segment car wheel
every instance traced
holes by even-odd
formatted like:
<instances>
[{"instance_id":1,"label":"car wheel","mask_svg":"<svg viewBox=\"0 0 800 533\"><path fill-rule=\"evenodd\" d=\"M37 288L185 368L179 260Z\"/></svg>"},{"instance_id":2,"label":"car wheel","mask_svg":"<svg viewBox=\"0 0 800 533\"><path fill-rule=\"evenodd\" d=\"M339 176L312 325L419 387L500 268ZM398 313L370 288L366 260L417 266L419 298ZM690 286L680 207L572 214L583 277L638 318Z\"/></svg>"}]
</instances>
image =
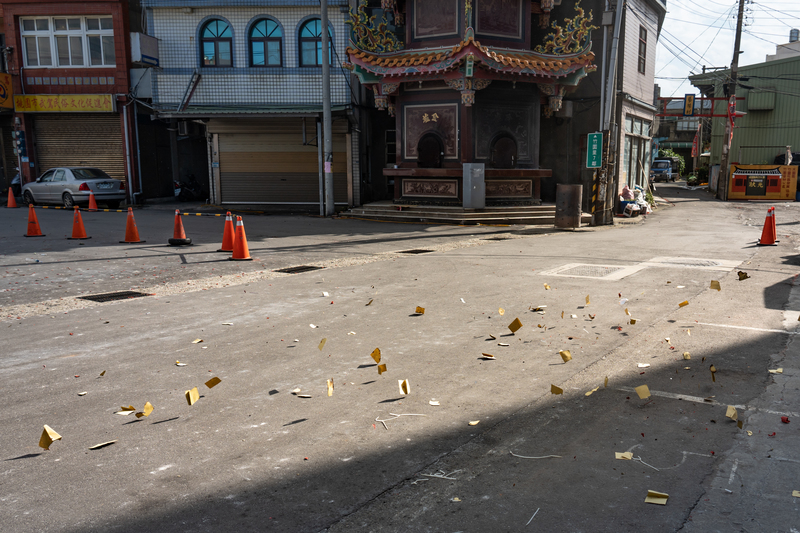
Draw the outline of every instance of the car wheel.
<instances>
[{"instance_id":1,"label":"car wheel","mask_svg":"<svg viewBox=\"0 0 800 533\"><path fill-rule=\"evenodd\" d=\"M118 209L120 205L121 202L118 200L110 200L106 202L108 206L109 209Z\"/></svg>"},{"instance_id":2,"label":"car wheel","mask_svg":"<svg viewBox=\"0 0 800 533\"><path fill-rule=\"evenodd\" d=\"M73 198L69 192L65 192L62 196L63 204L65 208L69 209L73 208L75 204Z\"/></svg>"},{"instance_id":3,"label":"car wheel","mask_svg":"<svg viewBox=\"0 0 800 533\"><path fill-rule=\"evenodd\" d=\"M26 205L35 205L35 202L32 193L29 191L25 191L23 195L23 200Z\"/></svg>"}]
</instances>

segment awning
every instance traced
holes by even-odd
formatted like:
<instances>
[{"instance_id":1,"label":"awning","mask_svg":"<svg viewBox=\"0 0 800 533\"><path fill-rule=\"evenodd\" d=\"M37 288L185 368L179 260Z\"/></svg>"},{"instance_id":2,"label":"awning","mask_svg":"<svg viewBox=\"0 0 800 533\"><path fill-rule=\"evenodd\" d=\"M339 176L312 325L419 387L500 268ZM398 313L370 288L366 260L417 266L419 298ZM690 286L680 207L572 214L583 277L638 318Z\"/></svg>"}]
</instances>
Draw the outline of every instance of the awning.
<instances>
[{"instance_id":1,"label":"awning","mask_svg":"<svg viewBox=\"0 0 800 533\"><path fill-rule=\"evenodd\" d=\"M307 106L276 106L240 107L217 107L189 106L186 110L182 111L171 109L156 110L160 118L175 118L188 119L214 117L221 118L236 118L244 115L249 118L279 116L310 117L315 117L322 113L323 109L321 105L311 105ZM331 107L332 113L340 113L348 110L351 106L343 105L335 105Z\"/></svg>"},{"instance_id":2,"label":"awning","mask_svg":"<svg viewBox=\"0 0 800 533\"><path fill-rule=\"evenodd\" d=\"M691 142L662 142L658 145L661 147L668 148L691 149L694 143Z\"/></svg>"},{"instance_id":3,"label":"awning","mask_svg":"<svg viewBox=\"0 0 800 533\"><path fill-rule=\"evenodd\" d=\"M781 172L777 169L736 169L733 174L736 175L747 176L751 175L756 176L782 176Z\"/></svg>"}]
</instances>

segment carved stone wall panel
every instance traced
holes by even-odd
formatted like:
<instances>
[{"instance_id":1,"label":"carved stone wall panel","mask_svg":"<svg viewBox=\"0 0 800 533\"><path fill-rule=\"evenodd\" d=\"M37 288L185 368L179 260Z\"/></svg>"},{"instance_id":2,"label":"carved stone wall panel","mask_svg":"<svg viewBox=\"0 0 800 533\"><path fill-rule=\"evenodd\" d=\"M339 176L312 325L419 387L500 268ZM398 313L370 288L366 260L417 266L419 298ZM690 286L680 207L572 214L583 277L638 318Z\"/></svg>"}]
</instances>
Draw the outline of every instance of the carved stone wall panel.
<instances>
[{"instance_id":1,"label":"carved stone wall panel","mask_svg":"<svg viewBox=\"0 0 800 533\"><path fill-rule=\"evenodd\" d=\"M459 5L459 0L439 0L435 1L425 0L414 0L413 4L414 14L413 37L415 39L450 36L458 35L460 18Z\"/></svg>"},{"instance_id":2,"label":"carved stone wall panel","mask_svg":"<svg viewBox=\"0 0 800 533\"><path fill-rule=\"evenodd\" d=\"M504 133L511 135L516 141L517 145L518 161L527 162L531 161L533 153L532 142L538 142L538 126L534 106L531 100L515 103L485 103L481 101L474 107L475 133L474 142L476 159L489 159L492 140L499 134Z\"/></svg>"},{"instance_id":3,"label":"carved stone wall panel","mask_svg":"<svg viewBox=\"0 0 800 533\"><path fill-rule=\"evenodd\" d=\"M458 198L458 180L452 179L425 179L402 178L402 196L446 198Z\"/></svg>"},{"instance_id":4,"label":"carved stone wall panel","mask_svg":"<svg viewBox=\"0 0 800 533\"><path fill-rule=\"evenodd\" d=\"M427 104L403 105L404 138L403 155L404 159L416 160L418 156L417 147L419 141L425 133L434 132L439 133L444 145L444 159L458 159L458 103L442 103L440 104Z\"/></svg>"},{"instance_id":5,"label":"carved stone wall panel","mask_svg":"<svg viewBox=\"0 0 800 533\"><path fill-rule=\"evenodd\" d=\"M523 0L476 0L476 34L506 38L521 39L523 28Z\"/></svg>"},{"instance_id":6,"label":"carved stone wall panel","mask_svg":"<svg viewBox=\"0 0 800 533\"><path fill-rule=\"evenodd\" d=\"M521 180L485 180L486 197L501 198L527 198L533 196L533 185L532 180L521 179Z\"/></svg>"}]
</instances>

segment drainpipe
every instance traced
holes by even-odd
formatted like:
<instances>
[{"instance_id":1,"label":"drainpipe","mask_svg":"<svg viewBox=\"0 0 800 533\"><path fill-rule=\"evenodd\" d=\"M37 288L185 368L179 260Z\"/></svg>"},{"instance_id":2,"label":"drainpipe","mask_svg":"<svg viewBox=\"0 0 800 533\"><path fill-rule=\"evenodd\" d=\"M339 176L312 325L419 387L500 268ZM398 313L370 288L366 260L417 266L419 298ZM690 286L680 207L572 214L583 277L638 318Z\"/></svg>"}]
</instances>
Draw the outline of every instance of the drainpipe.
<instances>
[{"instance_id":1,"label":"drainpipe","mask_svg":"<svg viewBox=\"0 0 800 533\"><path fill-rule=\"evenodd\" d=\"M132 187L131 167L130 148L130 138L128 124L128 109L127 105L123 105L123 125L125 138L126 156L126 171L127 177L128 195L130 200L129 205L133 203L134 195Z\"/></svg>"},{"instance_id":2,"label":"drainpipe","mask_svg":"<svg viewBox=\"0 0 800 533\"><path fill-rule=\"evenodd\" d=\"M140 148L138 124L138 112L137 103L135 99L133 103L134 117L134 123L136 144L138 177L139 190L136 195L139 196L143 194L142 171L140 154L141 154Z\"/></svg>"}]
</instances>

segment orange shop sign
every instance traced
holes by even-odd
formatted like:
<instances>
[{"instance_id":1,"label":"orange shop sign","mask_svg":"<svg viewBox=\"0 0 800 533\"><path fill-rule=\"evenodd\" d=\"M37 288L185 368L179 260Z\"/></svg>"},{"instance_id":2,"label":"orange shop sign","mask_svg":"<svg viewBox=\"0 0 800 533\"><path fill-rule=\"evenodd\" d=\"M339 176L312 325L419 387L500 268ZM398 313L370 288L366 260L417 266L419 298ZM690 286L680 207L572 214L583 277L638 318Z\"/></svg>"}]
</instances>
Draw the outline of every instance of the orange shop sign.
<instances>
[{"instance_id":1,"label":"orange shop sign","mask_svg":"<svg viewBox=\"0 0 800 533\"><path fill-rule=\"evenodd\" d=\"M7 108L9 109L13 107L12 93L12 82L11 75L2 73L0 73L0 108Z\"/></svg>"},{"instance_id":2,"label":"orange shop sign","mask_svg":"<svg viewBox=\"0 0 800 533\"><path fill-rule=\"evenodd\" d=\"M43 112L47 113L68 112L116 112L115 101L112 95L106 94L95 95L88 94L84 95L14 95L14 108L16 112Z\"/></svg>"}]
</instances>

